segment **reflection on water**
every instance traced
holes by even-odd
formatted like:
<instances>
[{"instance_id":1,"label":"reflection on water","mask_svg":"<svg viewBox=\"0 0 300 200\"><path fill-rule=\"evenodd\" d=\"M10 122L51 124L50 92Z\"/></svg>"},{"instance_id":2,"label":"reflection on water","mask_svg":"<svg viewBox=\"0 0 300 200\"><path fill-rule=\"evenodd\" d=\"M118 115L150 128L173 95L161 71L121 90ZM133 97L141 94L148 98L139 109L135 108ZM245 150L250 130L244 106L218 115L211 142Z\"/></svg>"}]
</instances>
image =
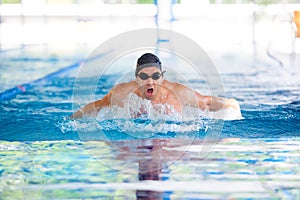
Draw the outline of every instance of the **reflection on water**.
<instances>
[{"instance_id":1,"label":"reflection on water","mask_svg":"<svg viewBox=\"0 0 300 200\"><path fill-rule=\"evenodd\" d=\"M114 141L91 141L83 142L65 141L23 142L0 142L1 156L0 174L1 196L5 199L39 199L43 198L50 199L84 198L109 199L113 198L130 199L184 199L189 198L193 199L247 198L274 198L299 199L300 195L299 179L300 175L299 165L300 159L299 139L294 138L284 139L232 139L221 139L206 157L202 156L200 152L203 146L203 140L197 139L188 142L182 139L157 139Z\"/></svg>"},{"instance_id":2,"label":"reflection on water","mask_svg":"<svg viewBox=\"0 0 300 200\"><path fill-rule=\"evenodd\" d=\"M160 140L155 140L150 143L146 145L138 146L134 149L134 153L130 148L127 148L129 144L121 144L125 148L125 152L122 152L118 158L119 159L127 160L133 157L132 161L138 163L138 177L139 181L154 181L163 180L161 175L162 171L167 172L168 170L168 166L166 166L166 162L173 158L175 155L168 157L171 154L166 151L162 148L166 145L166 141ZM151 190L141 189L136 191L136 199L162 199L166 196L165 192ZM132 157L136 154L141 154L138 156ZM131 149L133 145L130 145Z\"/></svg>"}]
</instances>

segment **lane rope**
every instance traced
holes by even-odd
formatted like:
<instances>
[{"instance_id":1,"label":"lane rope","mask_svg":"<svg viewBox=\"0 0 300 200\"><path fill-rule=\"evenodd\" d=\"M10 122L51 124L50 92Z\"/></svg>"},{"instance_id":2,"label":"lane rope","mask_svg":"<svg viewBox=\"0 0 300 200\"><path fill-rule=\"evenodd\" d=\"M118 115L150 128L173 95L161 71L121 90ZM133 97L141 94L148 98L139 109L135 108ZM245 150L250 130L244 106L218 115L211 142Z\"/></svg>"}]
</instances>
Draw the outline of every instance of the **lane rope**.
<instances>
[{"instance_id":1,"label":"lane rope","mask_svg":"<svg viewBox=\"0 0 300 200\"><path fill-rule=\"evenodd\" d=\"M68 72L73 70L77 68L83 64L84 63L89 62L93 60L97 59L107 54L109 52L104 52L106 53L101 53L95 56L88 59L83 59L75 63L65 67L36 80L26 83L19 85L0 93L0 101L5 101L10 100L14 98L19 94L24 93L32 88L36 86L40 86L44 84L48 81L52 79L52 78Z\"/></svg>"}]
</instances>

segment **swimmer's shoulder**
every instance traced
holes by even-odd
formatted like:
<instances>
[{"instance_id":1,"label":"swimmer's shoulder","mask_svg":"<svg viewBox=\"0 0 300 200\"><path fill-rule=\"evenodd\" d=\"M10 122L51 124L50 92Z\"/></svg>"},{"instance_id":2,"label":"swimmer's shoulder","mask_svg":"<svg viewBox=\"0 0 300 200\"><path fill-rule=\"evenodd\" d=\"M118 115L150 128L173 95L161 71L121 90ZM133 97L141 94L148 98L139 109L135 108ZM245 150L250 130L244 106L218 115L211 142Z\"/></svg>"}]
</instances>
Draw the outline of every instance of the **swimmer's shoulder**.
<instances>
[{"instance_id":1,"label":"swimmer's shoulder","mask_svg":"<svg viewBox=\"0 0 300 200\"><path fill-rule=\"evenodd\" d=\"M128 82L123 82L116 85L112 90L113 92L128 93L132 92L137 89L137 85L135 81L132 81Z\"/></svg>"},{"instance_id":2,"label":"swimmer's shoulder","mask_svg":"<svg viewBox=\"0 0 300 200\"><path fill-rule=\"evenodd\" d=\"M174 89L178 90L176 91L185 90L189 88L183 84L177 82L173 82L168 80L164 80L164 83L163 81L164 86L172 90L176 90Z\"/></svg>"}]
</instances>

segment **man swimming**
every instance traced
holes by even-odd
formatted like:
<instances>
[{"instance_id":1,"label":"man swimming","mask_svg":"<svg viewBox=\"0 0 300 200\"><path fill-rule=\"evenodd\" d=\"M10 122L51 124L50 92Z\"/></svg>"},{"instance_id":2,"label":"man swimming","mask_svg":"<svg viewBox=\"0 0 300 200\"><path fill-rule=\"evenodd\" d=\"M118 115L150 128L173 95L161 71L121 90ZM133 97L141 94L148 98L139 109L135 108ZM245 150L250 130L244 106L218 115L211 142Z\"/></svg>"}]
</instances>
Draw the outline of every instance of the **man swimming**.
<instances>
[{"instance_id":1,"label":"man swimming","mask_svg":"<svg viewBox=\"0 0 300 200\"><path fill-rule=\"evenodd\" d=\"M104 107L115 106L124 107L125 100L129 95L134 94L140 98L151 101L154 109L163 105L169 105L170 108L180 113L186 105L198 108L204 111L216 111L230 107L240 112L240 107L238 102L234 99L229 99L202 95L196 91L182 84L165 80L164 75L165 71L162 71L162 65L160 60L156 55L149 53L144 53L137 61L135 75L136 79L129 82L121 83L112 88L102 99L89 103L71 115L70 117L74 119L80 118L84 116L96 116L99 111ZM139 108L142 112L143 108Z\"/></svg>"}]
</instances>

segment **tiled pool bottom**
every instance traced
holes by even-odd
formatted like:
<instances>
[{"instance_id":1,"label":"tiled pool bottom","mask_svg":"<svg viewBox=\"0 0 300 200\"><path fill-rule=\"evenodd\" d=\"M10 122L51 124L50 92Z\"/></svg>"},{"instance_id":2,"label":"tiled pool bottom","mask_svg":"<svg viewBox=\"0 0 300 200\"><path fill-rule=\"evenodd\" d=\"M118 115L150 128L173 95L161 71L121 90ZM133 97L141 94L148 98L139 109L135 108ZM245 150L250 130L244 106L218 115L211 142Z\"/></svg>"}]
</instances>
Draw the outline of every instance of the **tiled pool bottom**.
<instances>
[{"instance_id":1,"label":"tiled pool bottom","mask_svg":"<svg viewBox=\"0 0 300 200\"><path fill-rule=\"evenodd\" d=\"M226 199L230 198L241 199L300 199L300 138L274 138L270 139L225 139L218 142L205 158L201 152L203 146L201 141L194 141L190 145L178 139L129 140L109 142L105 141L92 141L84 143L79 141L64 140L60 141L25 142L14 142L0 141L0 148L1 152L0 159L0 191L1 199L135 199L151 198L156 199Z\"/></svg>"}]
</instances>

